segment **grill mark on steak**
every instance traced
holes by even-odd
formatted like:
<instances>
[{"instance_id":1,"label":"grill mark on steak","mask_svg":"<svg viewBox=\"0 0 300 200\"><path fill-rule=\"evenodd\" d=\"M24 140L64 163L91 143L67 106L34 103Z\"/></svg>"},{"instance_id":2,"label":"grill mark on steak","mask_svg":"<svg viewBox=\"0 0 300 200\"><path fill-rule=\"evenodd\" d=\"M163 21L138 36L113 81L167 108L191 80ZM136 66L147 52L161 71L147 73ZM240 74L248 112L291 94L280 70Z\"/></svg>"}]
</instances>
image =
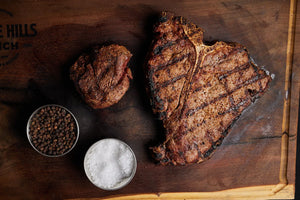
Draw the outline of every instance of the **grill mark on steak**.
<instances>
[{"instance_id":1,"label":"grill mark on steak","mask_svg":"<svg viewBox=\"0 0 300 200\"><path fill-rule=\"evenodd\" d=\"M227 97L229 95L227 94L222 94L220 95L216 98L212 100L209 102L205 102L203 103L199 106L193 109L189 109L186 114L187 117L189 117L196 113L198 111L218 101L222 99Z\"/></svg>"},{"instance_id":2,"label":"grill mark on steak","mask_svg":"<svg viewBox=\"0 0 300 200\"><path fill-rule=\"evenodd\" d=\"M180 75L171 79L171 80L163 82L161 85L161 87L156 89L156 91L158 91L162 88L166 87L171 84L177 82L175 81L181 80L181 79L186 77L187 75L188 74L184 74Z\"/></svg>"},{"instance_id":3,"label":"grill mark on steak","mask_svg":"<svg viewBox=\"0 0 300 200\"><path fill-rule=\"evenodd\" d=\"M244 70L250 67L250 64L248 63L244 63L246 64L243 64L237 67L232 70L231 70L226 73L222 74L217 78L220 80L221 80L227 77L232 74L237 72L240 71Z\"/></svg>"},{"instance_id":4,"label":"grill mark on steak","mask_svg":"<svg viewBox=\"0 0 300 200\"><path fill-rule=\"evenodd\" d=\"M97 79L98 86L99 84L99 83L104 76L109 72L109 68L113 65L107 65L107 66L102 73L98 76L95 74L95 69L94 71L94 75ZM94 70L94 65L92 65L93 67Z\"/></svg>"},{"instance_id":5,"label":"grill mark on steak","mask_svg":"<svg viewBox=\"0 0 300 200\"><path fill-rule=\"evenodd\" d=\"M226 114L232 111L233 111L237 112L235 111L239 110L240 107L244 105L248 102L249 102L250 98L246 98L246 99L242 101L236 105L234 105L227 110L221 113L219 113L217 114L221 116Z\"/></svg>"},{"instance_id":6,"label":"grill mark on steak","mask_svg":"<svg viewBox=\"0 0 300 200\"><path fill-rule=\"evenodd\" d=\"M218 42L211 46L208 46L203 43L203 31L194 24L187 22L183 17L176 17L170 13L162 12L163 20L155 27L156 34L160 36L155 38L148 62L147 63L148 75L152 97L153 111L159 115L166 130L166 140L159 146L152 148L155 155L155 159L163 165L173 164L174 165L182 165L190 163L199 163L211 157L217 146L221 144L228 131L241 114L243 110L249 106L253 101L264 93L271 79L261 68L253 64L245 47L236 43L232 43Z\"/></svg>"},{"instance_id":7,"label":"grill mark on steak","mask_svg":"<svg viewBox=\"0 0 300 200\"><path fill-rule=\"evenodd\" d=\"M162 51L167 48L170 47L177 45L179 45L181 41L184 41L184 39L187 39L186 36L183 36L183 38L180 38L174 41L169 41L166 43L162 45L158 46L154 48L153 53L154 55L158 55L162 54Z\"/></svg>"},{"instance_id":8,"label":"grill mark on steak","mask_svg":"<svg viewBox=\"0 0 300 200\"><path fill-rule=\"evenodd\" d=\"M227 60L228 58L230 62L231 59L228 57L235 55L235 53L245 52L244 51L246 50L243 48L233 48L232 51L230 51L228 55L226 53L220 62L217 64L219 65L225 62L225 61L229 61Z\"/></svg>"},{"instance_id":9,"label":"grill mark on steak","mask_svg":"<svg viewBox=\"0 0 300 200\"><path fill-rule=\"evenodd\" d=\"M219 139L216 141L211 143L211 144L208 150L204 152L204 153L203 155L201 151L200 151L202 159L199 161L201 162L206 159L210 157L216 148L221 144L223 140L227 135L229 131L232 127L233 126L235 121L239 118L239 115L238 115L234 117L231 124L223 131L221 131L221 135ZM207 144L202 142L203 146L205 144Z\"/></svg>"},{"instance_id":10,"label":"grill mark on steak","mask_svg":"<svg viewBox=\"0 0 300 200\"><path fill-rule=\"evenodd\" d=\"M230 58L228 57L233 56L236 54L234 53L239 53L245 51L243 47L242 49L241 47L239 48L232 48L227 55L226 53L217 61L219 62L215 63L216 64L212 66L214 66L219 65L225 62L226 61L230 60ZM211 56L212 54L216 54L219 52L215 52L212 50L208 52L206 56ZM203 68L205 68L209 65L203 65L202 69Z\"/></svg>"},{"instance_id":11,"label":"grill mark on steak","mask_svg":"<svg viewBox=\"0 0 300 200\"><path fill-rule=\"evenodd\" d=\"M166 68L176 64L179 62L183 61L186 58L190 56L190 53L186 53L188 54L185 54L179 57L176 57L168 62L169 63L163 64L156 66L151 67L151 71L154 72L155 72L166 69Z\"/></svg>"},{"instance_id":12,"label":"grill mark on steak","mask_svg":"<svg viewBox=\"0 0 300 200\"><path fill-rule=\"evenodd\" d=\"M246 98L241 100L241 101L236 104L235 105L233 101L232 104L232 106L228 109L221 113L217 113L213 118L217 119L222 117L222 115L224 115L233 111L234 112L236 112L240 107L244 105L251 100L250 98L246 97ZM191 128L193 129L186 130L182 130L177 133L174 134L173 139L176 140L181 140L185 135L189 134L195 130L195 127ZM207 130L206 133L206 135L210 142L212 143L213 141L211 134L209 130ZM204 119L203 121L197 124L197 127L199 127L206 123ZM213 105L213 104L217 102L214 102L208 105L207 106ZM222 136L224 136L224 133L221 131ZM222 125L222 121L221 120L220 125Z\"/></svg>"},{"instance_id":13,"label":"grill mark on steak","mask_svg":"<svg viewBox=\"0 0 300 200\"><path fill-rule=\"evenodd\" d=\"M216 98L215 98L209 102L205 102L199 106L193 109L188 110L186 114L187 118L188 117L192 116L196 112L202 109L211 104L221 100L222 99L227 97L237 90L241 88L242 87L249 85L255 82L264 78L266 77L263 77L255 76L245 81L245 82L238 85L237 86L235 89L225 94L222 94ZM232 97L228 97L230 98L230 102L232 103ZM258 82L259 84L261 83L259 82Z\"/></svg>"},{"instance_id":14,"label":"grill mark on steak","mask_svg":"<svg viewBox=\"0 0 300 200\"><path fill-rule=\"evenodd\" d=\"M259 88L259 92L263 91L262 85L261 82L258 82L260 90Z\"/></svg>"},{"instance_id":15,"label":"grill mark on steak","mask_svg":"<svg viewBox=\"0 0 300 200\"><path fill-rule=\"evenodd\" d=\"M233 105L234 107L234 100L232 96L233 95L228 95L229 97L229 101L232 107ZM230 109L229 108L229 110L230 110Z\"/></svg>"},{"instance_id":16,"label":"grill mark on steak","mask_svg":"<svg viewBox=\"0 0 300 200\"><path fill-rule=\"evenodd\" d=\"M177 44L176 42L178 41L169 41L171 42L167 42L166 44L159 46L156 47L153 51L154 55L158 55L161 54L161 51L168 47L170 47Z\"/></svg>"},{"instance_id":17,"label":"grill mark on steak","mask_svg":"<svg viewBox=\"0 0 300 200\"><path fill-rule=\"evenodd\" d=\"M231 74L232 74L241 70L242 70L246 69L250 67L249 63L248 63L241 65L232 70L231 70L226 73L222 74L219 76L218 77L219 80L225 79L225 78ZM197 92L206 87L211 86L211 83L207 82L209 83L206 83L206 84L196 88L192 91L193 93ZM226 85L225 82L224 85Z\"/></svg>"}]
</instances>

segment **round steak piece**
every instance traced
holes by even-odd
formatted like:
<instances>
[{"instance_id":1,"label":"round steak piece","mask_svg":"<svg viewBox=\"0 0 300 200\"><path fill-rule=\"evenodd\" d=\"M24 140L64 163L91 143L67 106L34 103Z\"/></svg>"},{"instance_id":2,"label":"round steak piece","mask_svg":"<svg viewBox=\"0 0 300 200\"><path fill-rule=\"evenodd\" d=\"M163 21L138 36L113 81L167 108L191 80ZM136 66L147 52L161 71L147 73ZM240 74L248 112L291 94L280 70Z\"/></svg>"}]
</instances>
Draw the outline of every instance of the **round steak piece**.
<instances>
[{"instance_id":1,"label":"round steak piece","mask_svg":"<svg viewBox=\"0 0 300 200\"><path fill-rule=\"evenodd\" d=\"M85 53L80 56L70 69L70 77L73 81L77 90L88 105L95 109L100 109L108 107L119 102L129 88L130 83L130 79L132 79L132 74L130 69L127 65L132 55L126 47L115 44L107 46L95 46L89 53Z\"/></svg>"}]
</instances>

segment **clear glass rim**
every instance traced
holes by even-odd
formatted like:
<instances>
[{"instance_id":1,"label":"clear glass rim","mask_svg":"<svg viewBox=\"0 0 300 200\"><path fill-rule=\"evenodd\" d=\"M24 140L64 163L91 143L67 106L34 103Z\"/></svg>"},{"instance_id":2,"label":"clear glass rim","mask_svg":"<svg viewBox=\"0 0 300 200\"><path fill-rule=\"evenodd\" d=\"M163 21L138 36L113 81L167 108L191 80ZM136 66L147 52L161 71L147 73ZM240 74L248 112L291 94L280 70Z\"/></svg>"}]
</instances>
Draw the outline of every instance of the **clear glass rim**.
<instances>
[{"instance_id":1,"label":"clear glass rim","mask_svg":"<svg viewBox=\"0 0 300 200\"><path fill-rule=\"evenodd\" d=\"M85 155L84 160L84 166L85 174L92 184L99 188L103 190L112 191L120 189L128 185L132 180L135 175L137 167L137 160L135 154L129 145L122 141L118 139L114 138L106 138L99 140L90 146ZM89 171L87 167L87 156L93 148L99 144L99 143L104 141L107 140L114 140L125 145L130 151L132 153L134 162L133 165L133 169L130 176L124 182L119 184L115 187L110 188L102 187L94 183L90 175Z\"/></svg>"},{"instance_id":2,"label":"clear glass rim","mask_svg":"<svg viewBox=\"0 0 300 200\"><path fill-rule=\"evenodd\" d=\"M48 104L41 106L34 111L31 115L28 120L26 129L27 135L28 140L30 144L33 148L33 149L42 155L48 157L60 157L66 155L68 153L75 147L79 137L79 125L77 120L73 113L70 110L63 106L56 104ZM56 155L49 155L44 153L40 151L33 145L30 134L29 135L29 130L31 122L31 121L33 117L37 112L43 108L47 107L51 107L52 106L59 107L65 110L69 113L70 113L76 124L77 131L76 138L75 142L74 143L70 149L62 154Z\"/></svg>"}]
</instances>

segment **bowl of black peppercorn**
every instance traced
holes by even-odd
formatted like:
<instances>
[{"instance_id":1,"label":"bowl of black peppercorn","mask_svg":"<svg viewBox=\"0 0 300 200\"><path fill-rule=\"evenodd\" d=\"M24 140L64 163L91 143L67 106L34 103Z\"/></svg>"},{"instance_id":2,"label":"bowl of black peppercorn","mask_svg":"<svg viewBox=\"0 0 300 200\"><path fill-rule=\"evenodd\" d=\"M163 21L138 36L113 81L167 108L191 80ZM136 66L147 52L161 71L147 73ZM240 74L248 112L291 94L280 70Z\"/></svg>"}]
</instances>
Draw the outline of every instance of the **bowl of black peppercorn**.
<instances>
[{"instance_id":1,"label":"bowl of black peppercorn","mask_svg":"<svg viewBox=\"0 0 300 200\"><path fill-rule=\"evenodd\" d=\"M29 141L31 145L36 151L45 156L52 157L57 157L62 156L68 153L73 149L77 142L79 135L79 126L77 121L74 115L66 108L62 106L54 104L49 104L40 107L33 112L28 121L27 126L27 136Z\"/></svg>"}]
</instances>

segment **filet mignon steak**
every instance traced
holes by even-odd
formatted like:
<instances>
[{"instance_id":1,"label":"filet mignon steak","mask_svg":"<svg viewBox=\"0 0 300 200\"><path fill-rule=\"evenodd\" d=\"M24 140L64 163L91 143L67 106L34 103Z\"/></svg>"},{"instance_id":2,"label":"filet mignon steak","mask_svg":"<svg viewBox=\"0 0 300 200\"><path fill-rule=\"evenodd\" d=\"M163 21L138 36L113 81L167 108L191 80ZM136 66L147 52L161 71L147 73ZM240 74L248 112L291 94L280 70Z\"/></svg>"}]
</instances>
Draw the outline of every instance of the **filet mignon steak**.
<instances>
[{"instance_id":1,"label":"filet mignon steak","mask_svg":"<svg viewBox=\"0 0 300 200\"><path fill-rule=\"evenodd\" d=\"M115 44L110 45L102 47L98 46L92 48L91 52L82 54L73 65L70 70L70 77L73 81L77 90L81 95L85 101L90 106L95 109L104 108L108 107L116 103L121 99L128 89L130 84L130 79L132 79L132 74L130 68L126 67L132 55L125 47Z\"/></svg>"}]
</instances>

